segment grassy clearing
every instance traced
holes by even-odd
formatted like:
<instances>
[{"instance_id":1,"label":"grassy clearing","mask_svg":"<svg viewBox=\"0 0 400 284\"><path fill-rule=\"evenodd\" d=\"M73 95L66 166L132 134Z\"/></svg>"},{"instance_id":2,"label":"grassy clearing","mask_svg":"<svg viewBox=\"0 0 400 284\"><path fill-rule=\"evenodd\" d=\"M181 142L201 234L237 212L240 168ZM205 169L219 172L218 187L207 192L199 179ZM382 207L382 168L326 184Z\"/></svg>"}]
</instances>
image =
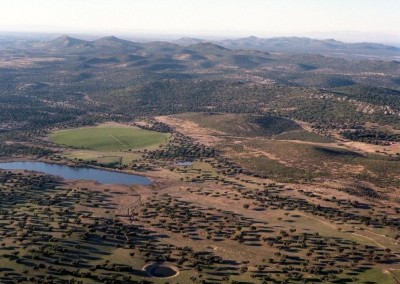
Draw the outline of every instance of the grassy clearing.
<instances>
[{"instance_id":1,"label":"grassy clearing","mask_svg":"<svg viewBox=\"0 0 400 284\"><path fill-rule=\"evenodd\" d=\"M59 131L51 135L51 140L55 143L75 148L90 149L100 151L119 151L132 149L155 148L167 142L171 134L160 133L139 128L120 125L102 125L95 127L79 128L75 129Z\"/></svg>"},{"instance_id":2,"label":"grassy clearing","mask_svg":"<svg viewBox=\"0 0 400 284\"><path fill-rule=\"evenodd\" d=\"M391 273L388 271L384 271L381 269L369 269L362 273L358 275L357 274L357 279L356 283L365 284L369 283L390 284L394 284L398 283Z\"/></svg>"},{"instance_id":3,"label":"grassy clearing","mask_svg":"<svg viewBox=\"0 0 400 284\"><path fill-rule=\"evenodd\" d=\"M235 161L249 169L266 176L281 181L308 180L322 176L328 176L331 171L338 168L339 164L347 164L354 165L354 160L359 154L340 148L324 147L287 141L281 141L265 139L244 140L242 145L236 145L230 147L230 151ZM249 147L256 150L253 152L248 149Z\"/></svg>"},{"instance_id":4,"label":"grassy clearing","mask_svg":"<svg viewBox=\"0 0 400 284\"><path fill-rule=\"evenodd\" d=\"M204 162L198 162L198 161L193 163L193 167L194 169L198 169L202 171L203 173L208 174L211 176L216 176L218 175L214 168L208 163Z\"/></svg>"},{"instance_id":5,"label":"grassy clearing","mask_svg":"<svg viewBox=\"0 0 400 284\"><path fill-rule=\"evenodd\" d=\"M348 163L357 158L363 157L360 154L343 148L333 147L318 146L293 142L286 142L271 140L263 140L254 140L245 142L250 146L275 155L280 159L287 162L295 162L296 165L303 164L314 165L320 167L324 165L324 163L335 162Z\"/></svg>"},{"instance_id":6,"label":"grassy clearing","mask_svg":"<svg viewBox=\"0 0 400 284\"><path fill-rule=\"evenodd\" d=\"M398 186L400 182L398 178L400 175L399 159L381 156L374 154L363 155L345 148L332 146L328 144L324 144L318 145L293 141L281 141L272 139L257 138L253 139L242 139L240 144L231 142L239 139L228 140L222 147L226 155L229 155L233 161L254 172L268 177L280 182L310 181L316 178L355 178L367 181L379 186Z\"/></svg>"},{"instance_id":7,"label":"grassy clearing","mask_svg":"<svg viewBox=\"0 0 400 284\"><path fill-rule=\"evenodd\" d=\"M327 137L322 136L315 133L309 132L305 130L299 130L295 131L292 131L283 133L276 136L275 135L275 139L282 140L297 140L306 142L323 143L331 143L334 141L333 140Z\"/></svg>"},{"instance_id":8,"label":"grassy clearing","mask_svg":"<svg viewBox=\"0 0 400 284\"><path fill-rule=\"evenodd\" d=\"M177 115L178 118L192 121L198 124L200 127L213 129L228 135L248 137L267 136L271 136L290 131L297 131L303 129L295 122L287 119L271 116L255 116L231 114L209 113L187 113L189 114Z\"/></svg>"},{"instance_id":9,"label":"grassy clearing","mask_svg":"<svg viewBox=\"0 0 400 284\"><path fill-rule=\"evenodd\" d=\"M87 150L78 150L74 151L64 157L70 160L96 161L97 163L107 165L112 164L119 163L122 157L122 164L130 164L134 160L138 159L142 156L138 153L126 152L102 152Z\"/></svg>"},{"instance_id":10,"label":"grassy clearing","mask_svg":"<svg viewBox=\"0 0 400 284\"><path fill-rule=\"evenodd\" d=\"M291 120L283 118L271 116L257 116L232 114L212 113L188 113L175 116L180 119L192 121L200 126L200 127L218 131L222 134L240 137L267 137L279 140L294 140L317 143L330 143L334 142L332 139L303 129L299 124Z\"/></svg>"},{"instance_id":11,"label":"grassy clearing","mask_svg":"<svg viewBox=\"0 0 400 284\"><path fill-rule=\"evenodd\" d=\"M285 165L278 161L274 160L264 157L259 156L257 157L235 158L234 161L257 173L264 175L268 178L272 178L280 182L292 182L298 180L308 180L316 177L316 173L312 171L309 171L294 167Z\"/></svg>"}]
</instances>

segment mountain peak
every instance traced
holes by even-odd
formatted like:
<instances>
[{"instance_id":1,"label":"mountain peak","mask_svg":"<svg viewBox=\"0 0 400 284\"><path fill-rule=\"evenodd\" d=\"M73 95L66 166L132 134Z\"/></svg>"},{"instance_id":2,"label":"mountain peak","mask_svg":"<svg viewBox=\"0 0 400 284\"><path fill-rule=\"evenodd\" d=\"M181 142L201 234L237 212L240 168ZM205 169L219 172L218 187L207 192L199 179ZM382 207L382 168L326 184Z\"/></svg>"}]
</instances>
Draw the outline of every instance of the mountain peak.
<instances>
[{"instance_id":1,"label":"mountain peak","mask_svg":"<svg viewBox=\"0 0 400 284\"><path fill-rule=\"evenodd\" d=\"M73 39L73 38L67 35L63 35L59 37L54 40L66 40Z\"/></svg>"},{"instance_id":2,"label":"mountain peak","mask_svg":"<svg viewBox=\"0 0 400 284\"><path fill-rule=\"evenodd\" d=\"M189 45L189 48L197 48L209 50L229 50L229 49L220 45L209 42L200 42L195 44Z\"/></svg>"},{"instance_id":3,"label":"mountain peak","mask_svg":"<svg viewBox=\"0 0 400 284\"><path fill-rule=\"evenodd\" d=\"M188 46L191 45L205 42L204 40L196 38L186 37L182 37L177 40L173 41L173 43L184 46Z\"/></svg>"},{"instance_id":4,"label":"mountain peak","mask_svg":"<svg viewBox=\"0 0 400 284\"><path fill-rule=\"evenodd\" d=\"M128 47L134 45L135 43L133 42L121 39L114 36L107 36L93 41L94 45L101 46L124 47Z\"/></svg>"},{"instance_id":5,"label":"mountain peak","mask_svg":"<svg viewBox=\"0 0 400 284\"><path fill-rule=\"evenodd\" d=\"M86 41L71 37L67 35L63 35L55 39L50 42L50 45L52 45L55 47L70 47L87 43Z\"/></svg>"},{"instance_id":6,"label":"mountain peak","mask_svg":"<svg viewBox=\"0 0 400 284\"><path fill-rule=\"evenodd\" d=\"M252 40L258 40L259 38L255 36L250 36L243 39Z\"/></svg>"},{"instance_id":7,"label":"mountain peak","mask_svg":"<svg viewBox=\"0 0 400 284\"><path fill-rule=\"evenodd\" d=\"M118 37L111 35L113 36L109 36L101 38L100 40L117 41L122 41L121 39L117 38Z\"/></svg>"}]
</instances>

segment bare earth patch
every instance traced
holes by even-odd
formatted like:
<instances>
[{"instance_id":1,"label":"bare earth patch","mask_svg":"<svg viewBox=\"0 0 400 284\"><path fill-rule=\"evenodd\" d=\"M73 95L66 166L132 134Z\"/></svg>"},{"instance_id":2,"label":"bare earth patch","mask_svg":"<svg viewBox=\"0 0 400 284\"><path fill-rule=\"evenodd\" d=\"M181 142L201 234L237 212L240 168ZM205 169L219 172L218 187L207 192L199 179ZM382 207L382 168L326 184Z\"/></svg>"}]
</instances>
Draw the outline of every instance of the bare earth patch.
<instances>
[{"instance_id":1,"label":"bare earth patch","mask_svg":"<svg viewBox=\"0 0 400 284\"><path fill-rule=\"evenodd\" d=\"M175 117L171 116L159 116L154 118L158 121L169 125L174 128L180 130L178 131L182 133L193 138L194 140L207 146L213 146L223 141L220 137L216 137L216 135L226 135L225 133L215 130L200 127L199 125L193 122L186 120L179 119Z\"/></svg>"}]
</instances>

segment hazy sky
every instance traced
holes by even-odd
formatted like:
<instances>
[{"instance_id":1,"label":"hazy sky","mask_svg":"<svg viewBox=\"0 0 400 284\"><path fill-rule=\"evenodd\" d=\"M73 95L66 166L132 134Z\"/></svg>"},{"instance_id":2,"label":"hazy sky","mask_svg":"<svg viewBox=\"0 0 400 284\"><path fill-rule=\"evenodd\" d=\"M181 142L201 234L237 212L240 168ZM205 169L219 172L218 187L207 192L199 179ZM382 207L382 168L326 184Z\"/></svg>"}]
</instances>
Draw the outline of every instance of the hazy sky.
<instances>
[{"instance_id":1,"label":"hazy sky","mask_svg":"<svg viewBox=\"0 0 400 284\"><path fill-rule=\"evenodd\" d=\"M400 0L0 0L0 30L18 31L61 32L91 32L123 34L146 33L161 34L235 36L241 36L296 35L320 32L351 31L371 33L382 33L393 36L400 36Z\"/></svg>"}]
</instances>

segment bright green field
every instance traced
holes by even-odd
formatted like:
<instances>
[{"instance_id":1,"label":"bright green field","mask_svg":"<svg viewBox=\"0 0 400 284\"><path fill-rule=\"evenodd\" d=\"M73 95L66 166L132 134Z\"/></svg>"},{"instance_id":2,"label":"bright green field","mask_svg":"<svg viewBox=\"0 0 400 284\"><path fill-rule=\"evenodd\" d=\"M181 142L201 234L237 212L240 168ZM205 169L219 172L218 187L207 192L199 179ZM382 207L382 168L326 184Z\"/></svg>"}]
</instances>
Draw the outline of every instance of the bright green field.
<instances>
[{"instance_id":1,"label":"bright green field","mask_svg":"<svg viewBox=\"0 0 400 284\"><path fill-rule=\"evenodd\" d=\"M53 133L50 137L53 142L58 144L76 148L89 149L99 151L119 151L133 149L154 148L166 143L170 136L170 134L161 133L128 126L118 125L101 125L96 127L87 127L60 131Z\"/></svg>"},{"instance_id":2,"label":"bright green field","mask_svg":"<svg viewBox=\"0 0 400 284\"><path fill-rule=\"evenodd\" d=\"M398 283L394 277L393 274L397 276L394 272L390 273L389 271L384 272L383 270L379 269L370 269L366 271L357 276L357 280L356 283L365 284L369 283L390 284L394 284Z\"/></svg>"}]
</instances>

